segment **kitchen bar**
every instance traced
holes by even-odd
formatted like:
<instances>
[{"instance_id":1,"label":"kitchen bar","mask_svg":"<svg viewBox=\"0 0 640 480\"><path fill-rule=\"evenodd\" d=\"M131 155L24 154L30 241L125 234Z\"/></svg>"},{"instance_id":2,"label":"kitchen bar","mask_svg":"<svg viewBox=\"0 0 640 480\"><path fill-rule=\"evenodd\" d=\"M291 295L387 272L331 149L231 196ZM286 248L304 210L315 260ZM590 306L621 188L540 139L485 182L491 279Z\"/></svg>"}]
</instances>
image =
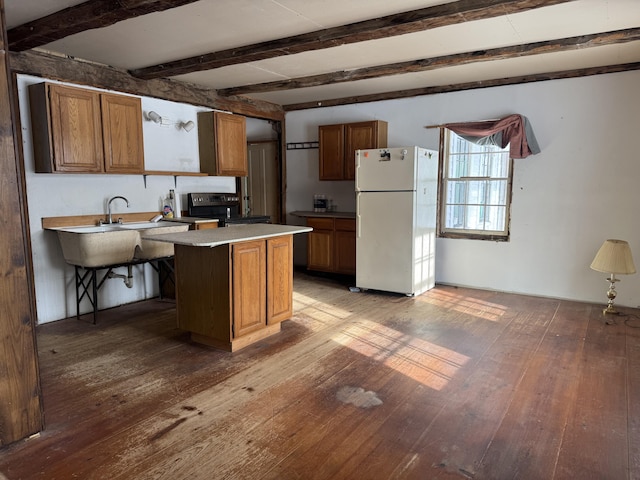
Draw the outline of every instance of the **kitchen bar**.
<instances>
[{"instance_id":1,"label":"kitchen bar","mask_svg":"<svg viewBox=\"0 0 640 480\"><path fill-rule=\"evenodd\" d=\"M312 231L309 227L268 224L248 224L233 227L156 235L151 240L173 243L175 247L175 268L177 313L178 327L190 332L193 341L229 351L235 351L280 331L280 322L289 319L293 313L293 235Z\"/></svg>"}]
</instances>

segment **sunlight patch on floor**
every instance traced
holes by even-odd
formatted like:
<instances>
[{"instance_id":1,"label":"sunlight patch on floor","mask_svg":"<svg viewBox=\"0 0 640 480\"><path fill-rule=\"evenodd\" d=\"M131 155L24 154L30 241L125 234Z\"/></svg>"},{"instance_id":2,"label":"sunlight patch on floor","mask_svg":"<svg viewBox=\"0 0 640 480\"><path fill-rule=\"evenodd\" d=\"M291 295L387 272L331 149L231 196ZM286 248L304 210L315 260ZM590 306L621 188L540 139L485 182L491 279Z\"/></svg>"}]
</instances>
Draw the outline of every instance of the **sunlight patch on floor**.
<instances>
[{"instance_id":1,"label":"sunlight patch on floor","mask_svg":"<svg viewBox=\"0 0 640 480\"><path fill-rule=\"evenodd\" d=\"M507 307L501 305L464 295L460 295L450 291L446 291L437 289L433 289L423 295L416 297L418 301L429 303L442 308L449 309L462 313L476 316L476 317L491 321L498 321L504 316L507 311Z\"/></svg>"},{"instance_id":2,"label":"sunlight patch on floor","mask_svg":"<svg viewBox=\"0 0 640 480\"><path fill-rule=\"evenodd\" d=\"M368 320L361 320L351 325L333 338L336 342L361 354L381 362L386 366L395 370L435 390L441 390L466 363L469 357L448 349Z\"/></svg>"},{"instance_id":3,"label":"sunlight patch on floor","mask_svg":"<svg viewBox=\"0 0 640 480\"><path fill-rule=\"evenodd\" d=\"M313 317L315 319L321 321L331 321L339 319L342 320L352 315L352 312L324 302L318 301L318 299L307 296L303 294L294 292L293 301L294 303L293 308L294 312L300 312Z\"/></svg>"}]
</instances>

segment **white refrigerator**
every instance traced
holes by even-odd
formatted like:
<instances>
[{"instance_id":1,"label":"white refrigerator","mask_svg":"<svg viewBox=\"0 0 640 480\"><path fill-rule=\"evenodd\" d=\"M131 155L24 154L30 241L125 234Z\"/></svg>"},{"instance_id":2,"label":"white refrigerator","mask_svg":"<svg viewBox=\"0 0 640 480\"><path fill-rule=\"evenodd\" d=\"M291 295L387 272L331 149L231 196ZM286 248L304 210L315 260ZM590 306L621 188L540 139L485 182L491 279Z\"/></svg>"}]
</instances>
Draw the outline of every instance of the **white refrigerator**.
<instances>
[{"instance_id":1,"label":"white refrigerator","mask_svg":"<svg viewBox=\"0 0 640 480\"><path fill-rule=\"evenodd\" d=\"M371 289L404 294L409 296L418 295L434 287L435 281L435 249L438 173L438 152L418 147L407 147L365 150L356 150L356 286L361 289Z\"/></svg>"}]
</instances>

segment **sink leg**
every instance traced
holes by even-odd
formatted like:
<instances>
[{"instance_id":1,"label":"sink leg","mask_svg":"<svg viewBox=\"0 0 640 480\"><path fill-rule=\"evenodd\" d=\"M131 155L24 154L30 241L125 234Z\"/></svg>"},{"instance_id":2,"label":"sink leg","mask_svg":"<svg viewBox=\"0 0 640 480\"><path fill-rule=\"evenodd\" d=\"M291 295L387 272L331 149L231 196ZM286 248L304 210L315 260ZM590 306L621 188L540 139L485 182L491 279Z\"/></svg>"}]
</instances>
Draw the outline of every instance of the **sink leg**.
<instances>
[{"instance_id":1,"label":"sink leg","mask_svg":"<svg viewBox=\"0 0 640 480\"><path fill-rule=\"evenodd\" d=\"M97 320L98 304L98 292L97 290L98 288L96 284L96 270L92 268L92 277L91 281L93 288L93 302L92 300L93 308L93 324L95 325Z\"/></svg>"},{"instance_id":2,"label":"sink leg","mask_svg":"<svg viewBox=\"0 0 640 480\"><path fill-rule=\"evenodd\" d=\"M85 296L88 298L93 307L93 324L96 325L98 307L97 300L97 292L98 286L96 280L96 268L87 269L83 274L80 270L82 267L75 266L76 302L76 319L80 319L80 303ZM91 287L91 293L89 290Z\"/></svg>"},{"instance_id":3,"label":"sink leg","mask_svg":"<svg viewBox=\"0 0 640 480\"><path fill-rule=\"evenodd\" d=\"M80 314L80 296L79 292L80 282L79 267L75 265L75 276L76 298L76 319L79 320Z\"/></svg>"}]
</instances>

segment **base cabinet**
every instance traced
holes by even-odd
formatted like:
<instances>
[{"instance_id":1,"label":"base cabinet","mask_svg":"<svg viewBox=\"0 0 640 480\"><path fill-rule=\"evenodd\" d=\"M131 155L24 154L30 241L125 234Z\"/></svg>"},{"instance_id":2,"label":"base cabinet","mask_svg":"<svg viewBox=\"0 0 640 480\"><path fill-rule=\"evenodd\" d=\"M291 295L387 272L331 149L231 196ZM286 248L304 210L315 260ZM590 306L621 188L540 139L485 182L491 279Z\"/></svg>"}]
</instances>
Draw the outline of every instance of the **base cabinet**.
<instances>
[{"instance_id":1,"label":"base cabinet","mask_svg":"<svg viewBox=\"0 0 640 480\"><path fill-rule=\"evenodd\" d=\"M176 295L178 327L191 332L191 337L193 341L230 351L234 351L280 331L280 322L291 317L293 301L293 247L292 234L272 238L228 244L212 248L175 245Z\"/></svg>"},{"instance_id":2,"label":"base cabinet","mask_svg":"<svg viewBox=\"0 0 640 480\"><path fill-rule=\"evenodd\" d=\"M307 259L307 269L312 270L353 275L356 271L356 256L355 219L343 218L309 217L306 224L314 229L308 236Z\"/></svg>"}]
</instances>

